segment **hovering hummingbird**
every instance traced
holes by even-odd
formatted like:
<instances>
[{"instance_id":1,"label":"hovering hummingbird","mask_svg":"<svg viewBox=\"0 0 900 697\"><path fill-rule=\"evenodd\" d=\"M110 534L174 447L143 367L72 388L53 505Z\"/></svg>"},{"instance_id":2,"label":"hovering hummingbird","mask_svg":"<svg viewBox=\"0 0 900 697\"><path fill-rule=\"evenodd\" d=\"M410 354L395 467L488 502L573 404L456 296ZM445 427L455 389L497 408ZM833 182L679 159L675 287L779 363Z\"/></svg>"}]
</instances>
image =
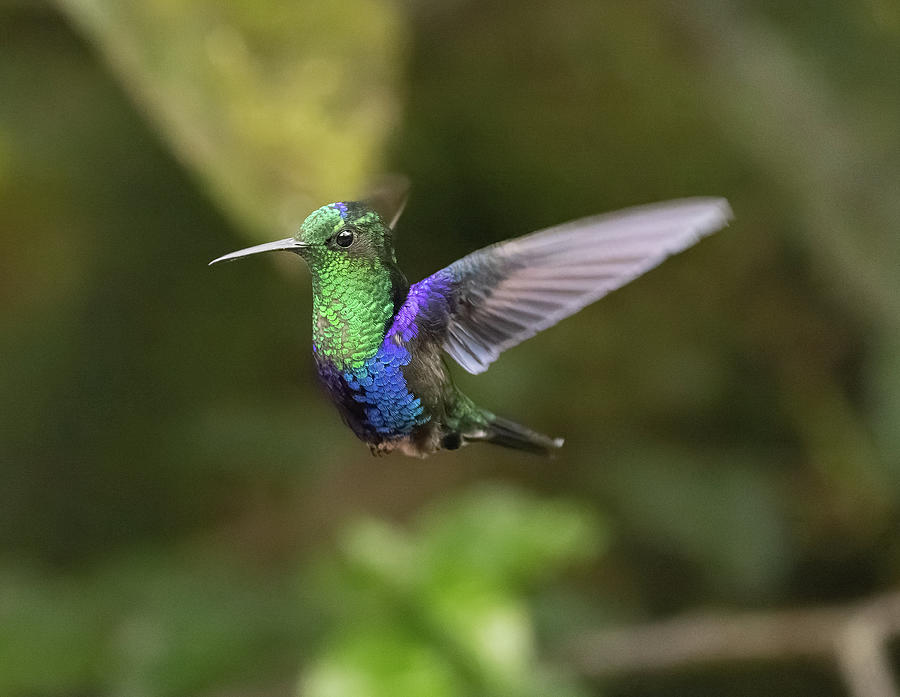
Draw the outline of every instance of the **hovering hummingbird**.
<instances>
[{"instance_id":1,"label":"hovering hummingbird","mask_svg":"<svg viewBox=\"0 0 900 697\"><path fill-rule=\"evenodd\" d=\"M372 201L336 202L310 213L294 236L224 255L210 264L270 251L292 251L305 259L311 272L313 292L313 353L319 377L348 425L378 456L396 450L422 458L442 449L452 450L475 440L546 455L561 447L564 439L548 437L477 406L454 385L444 360L445 352L470 373L482 373L503 352L618 288L727 224L731 216L730 204L723 198L690 198L637 207L571 222L477 250L411 286L398 266L392 240L393 230L405 203L405 194L390 211L379 213Z\"/></svg>"}]
</instances>

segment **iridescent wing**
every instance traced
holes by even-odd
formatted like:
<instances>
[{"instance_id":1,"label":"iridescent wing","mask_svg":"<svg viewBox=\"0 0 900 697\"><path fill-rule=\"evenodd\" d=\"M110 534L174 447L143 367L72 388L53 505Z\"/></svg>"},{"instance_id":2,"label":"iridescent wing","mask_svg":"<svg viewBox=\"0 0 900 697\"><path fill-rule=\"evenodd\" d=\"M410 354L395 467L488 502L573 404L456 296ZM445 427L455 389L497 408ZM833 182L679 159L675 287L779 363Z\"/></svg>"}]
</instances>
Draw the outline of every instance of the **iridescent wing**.
<instances>
[{"instance_id":1,"label":"iridescent wing","mask_svg":"<svg viewBox=\"0 0 900 697\"><path fill-rule=\"evenodd\" d=\"M726 225L732 214L727 200L719 198L691 198L631 208L617 212L574 221L481 249L459 260L422 282L423 290L433 279L435 288L442 287L439 318L431 313L431 329L443 338L443 348L469 373L482 373L503 352L643 274L666 259Z\"/></svg>"}]
</instances>

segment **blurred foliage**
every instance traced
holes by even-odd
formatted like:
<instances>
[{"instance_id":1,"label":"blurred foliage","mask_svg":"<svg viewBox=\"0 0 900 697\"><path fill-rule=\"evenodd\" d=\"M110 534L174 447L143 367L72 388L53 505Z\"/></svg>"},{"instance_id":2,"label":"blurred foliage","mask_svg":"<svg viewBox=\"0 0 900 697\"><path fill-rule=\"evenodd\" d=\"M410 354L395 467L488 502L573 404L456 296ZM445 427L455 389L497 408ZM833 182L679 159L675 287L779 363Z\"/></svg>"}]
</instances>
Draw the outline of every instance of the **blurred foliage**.
<instances>
[{"instance_id":1,"label":"blurred foliage","mask_svg":"<svg viewBox=\"0 0 900 697\"><path fill-rule=\"evenodd\" d=\"M122 556L89 572L51 580L32 571L5 569L0 588L0 694L69 694L74 689L114 695L190 695L220 681L242 682L261 670L290 671L306 633L299 602L286 606L283 599L295 592L290 584L266 582L266 593L260 593L260 577L228 559L203 549L194 548L164 555L147 550L140 555Z\"/></svg>"},{"instance_id":2,"label":"blurred foliage","mask_svg":"<svg viewBox=\"0 0 900 697\"><path fill-rule=\"evenodd\" d=\"M569 673L558 651L575 631L715 606L733 608L789 606L853 598L897 585L900 575L900 237L900 11L895 3L689 1L504 3L353 0L301 3L158 0L0 0L0 425L0 694L24 697L78 695L287 694L301 681L309 694L472 694L521 695L541 688L559 695L841 694L815 677L760 666L753 679L701 674L587 686ZM209 259L255 240L282 238L314 205L355 195L381 171L407 172L415 188L397 235L400 261L414 280L486 243L619 206L690 194L725 194L737 212L732 227L507 355L478 379L455 372L464 390L487 407L568 439L559 458L547 462L476 446L422 462L369 456L318 391L309 354L309 287L299 261L281 257L207 270ZM470 488L488 478L505 486Z\"/></svg>"},{"instance_id":3,"label":"blurred foliage","mask_svg":"<svg viewBox=\"0 0 900 697\"><path fill-rule=\"evenodd\" d=\"M177 155L205 178L222 207L264 236L281 227L286 235L319 201L338 197L349 188L360 191L382 162L385 137L396 127L400 113L400 67L406 40L404 19L389 0L308 1L301 3L204 0L200 2L174 2L167 0L59 0L59 6L87 33L134 96L163 131Z\"/></svg>"},{"instance_id":4,"label":"blurred foliage","mask_svg":"<svg viewBox=\"0 0 900 697\"><path fill-rule=\"evenodd\" d=\"M510 490L493 487L476 490L442 504L425 514L413 535L377 520L366 520L353 525L339 541L340 562L321 572L324 606L340 613L338 628L304 678L300 693L309 697L339 697L494 694L499 695L583 695L571 682L537 664L534 622L525 592L547 579L566 561L591 558L600 551L601 528L587 510L566 502L542 502Z\"/></svg>"}]
</instances>

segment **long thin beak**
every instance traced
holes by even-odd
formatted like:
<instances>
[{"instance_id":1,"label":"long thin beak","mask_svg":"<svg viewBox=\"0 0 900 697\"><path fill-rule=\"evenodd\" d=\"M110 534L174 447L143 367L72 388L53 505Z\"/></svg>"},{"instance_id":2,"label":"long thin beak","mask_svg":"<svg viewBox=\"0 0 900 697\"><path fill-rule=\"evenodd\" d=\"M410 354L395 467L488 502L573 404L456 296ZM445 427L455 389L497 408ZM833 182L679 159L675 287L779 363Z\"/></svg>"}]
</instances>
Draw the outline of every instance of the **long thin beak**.
<instances>
[{"instance_id":1,"label":"long thin beak","mask_svg":"<svg viewBox=\"0 0 900 697\"><path fill-rule=\"evenodd\" d=\"M284 239L265 243L230 253L213 260L209 264L210 266L219 262L230 261L240 258L259 253L274 251L291 251L300 249L306 246L291 237Z\"/></svg>"}]
</instances>

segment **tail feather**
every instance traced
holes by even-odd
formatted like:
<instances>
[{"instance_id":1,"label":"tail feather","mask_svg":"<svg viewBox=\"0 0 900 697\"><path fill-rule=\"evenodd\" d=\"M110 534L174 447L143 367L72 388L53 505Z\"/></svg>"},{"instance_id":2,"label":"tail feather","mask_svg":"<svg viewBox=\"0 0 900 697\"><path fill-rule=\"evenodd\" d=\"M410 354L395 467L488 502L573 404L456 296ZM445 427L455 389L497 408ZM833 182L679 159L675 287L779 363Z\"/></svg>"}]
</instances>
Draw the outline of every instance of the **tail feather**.
<instances>
[{"instance_id":1,"label":"tail feather","mask_svg":"<svg viewBox=\"0 0 900 697\"><path fill-rule=\"evenodd\" d=\"M479 440L510 448L545 456L550 456L563 446L564 440L560 438L551 438L505 418L490 415L484 429L475 436L466 436L466 440Z\"/></svg>"}]
</instances>

